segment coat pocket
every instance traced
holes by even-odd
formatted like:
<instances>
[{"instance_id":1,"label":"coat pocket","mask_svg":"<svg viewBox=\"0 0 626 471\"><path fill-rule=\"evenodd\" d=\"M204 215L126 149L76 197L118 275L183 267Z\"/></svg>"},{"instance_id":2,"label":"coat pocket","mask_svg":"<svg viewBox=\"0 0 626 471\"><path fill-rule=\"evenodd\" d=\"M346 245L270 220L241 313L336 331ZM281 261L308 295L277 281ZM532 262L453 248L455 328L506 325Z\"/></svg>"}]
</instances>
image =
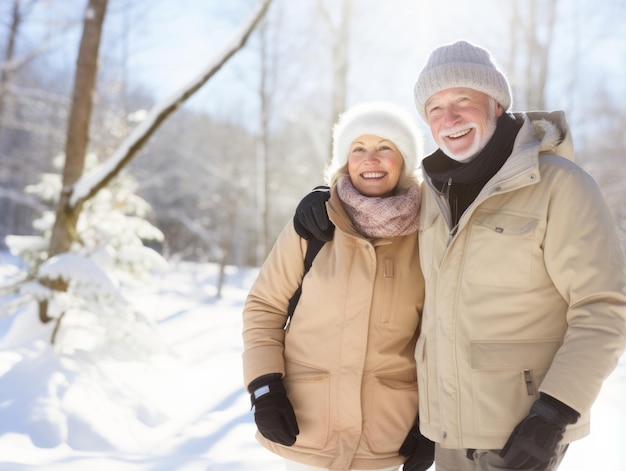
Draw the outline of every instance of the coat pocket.
<instances>
[{"instance_id":1,"label":"coat pocket","mask_svg":"<svg viewBox=\"0 0 626 471\"><path fill-rule=\"evenodd\" d=\"M467 251L467 263L465 269L465 278L468 283L485 286L525 289L529 287L531 282L535 230L539 220L530 218L507 214L497 214L480 212L473 219Z\"/></svg>"},{"instance_id":2,"label":"coat pocket","mask_svg":"<svg viewBox=\"0 0 626 471\"><path fill-rule=\"evenodd\" d=\"M411 370L399 373L376 377L373 384L373 391L367 409L367 414L364 418L364 431L369 437L369 448L376 453L397 453L414 422L418 411L418 397L416 373L415 368L411 368Z\"/></svg>"},{"instance_id":3,"label":"coat pocket","mask_svg":"<svg viewBox=\"0 0 626 471\"><path fill-rule=\"evenodd\" d=\"M330 417L330 376L327 372L319 371L312 371L306 367L289 361L286 365L287 372L284 381L288 396L293 406L300 433L297 437L296 446L320 450L325 446L328 440Z\"/></svg>"},{"instance_id":4,"label":"coat pocket","mask_svg":"<svg viewBox=\"0 0 626 471\"><path fill-rule=\"evenodd\" d=\"M495 342L471 342L471 361L473 381L473 403L477 427L481 432L497 434L509 433L528 412L532 403L538 398L538 389L561 343L558 339L543 341Z\"/></svg>"}]
</instances>

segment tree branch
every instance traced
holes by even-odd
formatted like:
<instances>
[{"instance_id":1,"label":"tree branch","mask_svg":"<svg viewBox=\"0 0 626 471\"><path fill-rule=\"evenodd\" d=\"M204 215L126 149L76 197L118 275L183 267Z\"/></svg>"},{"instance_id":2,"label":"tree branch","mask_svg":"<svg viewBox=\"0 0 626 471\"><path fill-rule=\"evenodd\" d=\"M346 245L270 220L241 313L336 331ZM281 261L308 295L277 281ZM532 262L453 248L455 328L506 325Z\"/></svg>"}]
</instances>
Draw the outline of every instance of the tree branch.
<instances>
[{"instance_id":1,"label":"tree branch","mask_svg":"<svg viewBox=\"0 0 626 471\"><path fill-rule=\"evenodd\" d=\"M98 191L106 186L136 154L164 121L171 114L197 91L237 52L246 44L251 34L266 13L272 0L264 0L257 10L242 27L240 31L217 58L202 74L180 90L162 104L158 105L151 110L145 121L140 124L120 146L113 156L96 168L79 179L73 187L72 193L69 203L72 208L78 207L87 200L94 196Z\"/></svg>"}]
</instances>

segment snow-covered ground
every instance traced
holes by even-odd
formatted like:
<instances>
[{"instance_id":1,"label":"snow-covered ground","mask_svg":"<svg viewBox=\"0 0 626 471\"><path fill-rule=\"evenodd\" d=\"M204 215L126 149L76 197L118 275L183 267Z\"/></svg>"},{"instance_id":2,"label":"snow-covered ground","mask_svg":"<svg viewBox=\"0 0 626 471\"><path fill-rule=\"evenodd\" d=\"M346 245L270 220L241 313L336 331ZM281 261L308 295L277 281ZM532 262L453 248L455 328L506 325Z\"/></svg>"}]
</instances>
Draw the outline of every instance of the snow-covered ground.
<instances>
[{"instance_id":1,"label":"snow-covered ground","mask_svg":"<svg viewBox=\"0 0 626 471\"><path fill-rule=\"evenodd\" d=\"M180 264L173 270L156 278L149 287L129 289L125 294L141 310L157 318L160 333L169 349L151 360L142 360L122 354L64 356L53 353L49 341L53 325L40 325L34 310L0 320L0 471L20 471L39 469L54 471L197 471L201 470L258 471L281 471L282 461L260 447L254 439L255 428L241 376L241 309L246 293L256 274L254 269L231 268L220 300L215 297L216 267L211 265ZM572 444L560 471L626 471L626 365L623 358L620 366L607 381L593 410L591 436ZM0 280L13 269L10 265L0 262Z\"/></svg>"}]
</instances>

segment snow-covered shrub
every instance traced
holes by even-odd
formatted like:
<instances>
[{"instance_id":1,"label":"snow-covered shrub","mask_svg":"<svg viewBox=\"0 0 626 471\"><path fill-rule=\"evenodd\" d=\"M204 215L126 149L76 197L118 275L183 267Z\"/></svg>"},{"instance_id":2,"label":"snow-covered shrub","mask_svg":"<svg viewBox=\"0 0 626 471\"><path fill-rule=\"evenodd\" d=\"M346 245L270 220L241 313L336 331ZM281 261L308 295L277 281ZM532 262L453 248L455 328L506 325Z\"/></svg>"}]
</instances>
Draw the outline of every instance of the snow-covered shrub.
<instances>
[{"instance_id":1,"label":"snow-covered shrub","mask_svg":"<svg viewBox=\"0 0 626 471\"><path fill-rule=\"evenodd\" d=\"M150 206L135 193L137 186L133 178L122 172L106 187L85 203L78 219L76 241L68 252L49 258L47 252L55 215L51 209L33 222L33 228L41 234L36 236L7 236L6 243L12 254L20 257L25 263L25 270L10 287L14 296L12 302L3 305L4 315L13 314L19 306L33 302L47 302L47 316L57 320L58 328L55 332L55 348L66 353L116 347L148 352L159 348L155 320L137 311L121 293L121 286L150 281L155 273L168 267L167 261L156 251L144 245L144 241L163 242L163 234L146 219L150 212ZM55 206L61 189L61 174L44 174L38 184L26 187L26 191ZM38 281L43 279L64 281L68 288L63 291L53 290ZM86 161L86 170L97 164L97 158L91 153ZM55 166L61 167L64 155L55 158Z\"/></svg>"}]
</instances>

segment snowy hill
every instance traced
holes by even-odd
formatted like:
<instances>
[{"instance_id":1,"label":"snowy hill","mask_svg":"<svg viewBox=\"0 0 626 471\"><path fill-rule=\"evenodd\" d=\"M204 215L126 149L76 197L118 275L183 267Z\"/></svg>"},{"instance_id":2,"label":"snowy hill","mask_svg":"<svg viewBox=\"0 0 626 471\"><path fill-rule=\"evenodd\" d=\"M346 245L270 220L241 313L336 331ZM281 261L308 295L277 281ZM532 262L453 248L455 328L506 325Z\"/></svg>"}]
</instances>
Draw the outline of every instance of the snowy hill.
<instances>
[{"instance_id":1,"label":"snowy hill","mask_svg":"<svg viewBox=\"0 0 626 471\"><path fill-rule=\"evenodd\" d=\"M159 354L149 358L131 356L127 351L106 351L69 355L53 353L49 340L53 326L39 324L34 309L22 311L19 315L0 319L0 470L5 471L41 469L53 471L163 471L238 470L273 471L282 469L281 460L261 448L254 439L255 428L241 376L241 309L246 294L257 273L255 269L230 268L221 299L215 299L217 266L182 263L157 278L147 287L126 289L125 295L138 309L157 319L159 334L165 346ZM626 469L626 452L623 445L626 438L626 366L624 360L608 380L593 410L591 436L573 444L560 469L564 471L592 470L621 471ZM14 269L5 258L0 258L0 280Z\"/></svg>"}]
</instances>

